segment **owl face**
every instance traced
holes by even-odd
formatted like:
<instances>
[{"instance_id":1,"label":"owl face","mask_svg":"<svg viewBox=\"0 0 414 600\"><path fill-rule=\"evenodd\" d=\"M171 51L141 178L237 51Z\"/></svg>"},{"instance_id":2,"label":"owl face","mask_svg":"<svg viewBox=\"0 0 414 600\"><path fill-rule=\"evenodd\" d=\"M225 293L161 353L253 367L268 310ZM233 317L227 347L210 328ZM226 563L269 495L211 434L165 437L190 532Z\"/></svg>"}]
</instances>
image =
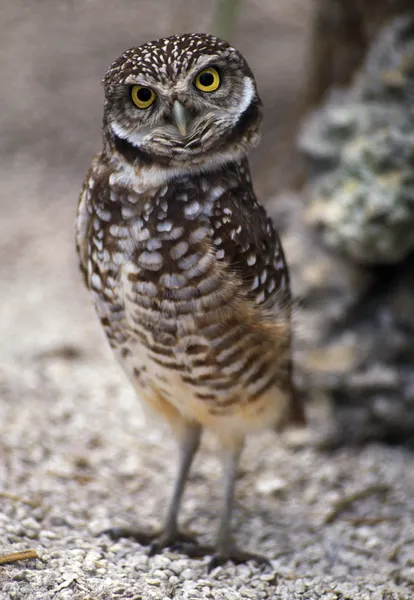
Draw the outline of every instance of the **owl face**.
<instances>
[{"instance_id":1,"label":"owl face","mask_svg":"<svg viewBox=\"0 0 414 600\"><path fill-rule=\"evenodd\" d=\"M113 63L106 75L104 81L106 99L104 113L104 132L117 149L130 160L139 157L161 163L176 164L183 162L198 164L215 160L221 163L245 155L250 147L258 143L261 118L261 104L252 72L241 54L225 42L207 34L188 34L161 39L127 51Z\"/></svg>"}]
</instances>

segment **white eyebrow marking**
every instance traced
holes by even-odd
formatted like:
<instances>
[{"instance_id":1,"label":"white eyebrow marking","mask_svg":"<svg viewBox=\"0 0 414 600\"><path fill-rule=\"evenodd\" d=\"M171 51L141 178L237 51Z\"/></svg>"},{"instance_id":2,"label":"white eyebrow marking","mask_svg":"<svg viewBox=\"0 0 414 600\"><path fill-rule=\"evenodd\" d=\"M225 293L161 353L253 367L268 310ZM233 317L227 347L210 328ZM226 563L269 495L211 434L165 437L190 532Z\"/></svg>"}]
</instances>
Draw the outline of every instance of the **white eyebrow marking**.
<instances>
[{"instance_id":1,"label":"white eyebrow marking","mask_svg":"<svg viewBox=\"0 0 414 600\"><path fill-rule=\"evenodd\" d=\"M255 91L253 82L250 77L245 77L243 84L243 91L241 96L241 100L239 104L235 113L237 117L244 113L250 105L254 96Z\"/></svg>"}]
</instances>

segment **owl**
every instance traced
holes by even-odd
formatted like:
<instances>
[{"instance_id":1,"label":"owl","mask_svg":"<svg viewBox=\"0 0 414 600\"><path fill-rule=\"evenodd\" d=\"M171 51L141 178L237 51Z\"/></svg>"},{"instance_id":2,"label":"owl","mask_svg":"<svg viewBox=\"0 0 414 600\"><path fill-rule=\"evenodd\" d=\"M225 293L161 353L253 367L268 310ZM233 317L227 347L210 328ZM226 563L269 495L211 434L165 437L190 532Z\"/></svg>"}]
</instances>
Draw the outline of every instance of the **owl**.
<instances>
[{"instance_id":1,"label":"owl","mask_svg":"<svg viewBox=\"0 0 414 600\"><path fill-rule=\"evenodd\" d=\"M277 430L290 421L303 421L302 405L293 392L291 350L291 299L288 272L281 244L272 222L255 197L246 155L259 143L262 109L254 77L245 59L233 46L209 34L187 34L168 37L127 50L111 65L103 81L105 93L102 151L92 162L79 200L76 235L80 266L97 312L110 344L145 407L167 421L179 444L178 474L162 531L154 537L133 532L140 543L151 543L151 553L176 545L191 556L212 555L210 567L231 560L238 562L260 557L240 550L234 543L230 526L237 468L246 435L269 428ZM178 529L178 514L184 487L204 428L218 436L224 471L224 495L215 546L202 547ZM132 532L114 529L110 533L118 537Z\"/></svg>"}]
</instances>

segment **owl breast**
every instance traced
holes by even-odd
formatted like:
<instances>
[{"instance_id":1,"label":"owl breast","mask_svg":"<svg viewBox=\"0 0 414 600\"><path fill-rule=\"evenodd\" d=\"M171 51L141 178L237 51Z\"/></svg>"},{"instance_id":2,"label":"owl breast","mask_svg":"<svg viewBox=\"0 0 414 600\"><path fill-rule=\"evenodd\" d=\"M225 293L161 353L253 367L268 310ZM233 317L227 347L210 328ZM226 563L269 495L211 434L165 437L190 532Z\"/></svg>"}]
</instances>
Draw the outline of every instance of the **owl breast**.
<instances>
[{"instance_id":1,"label":"owl breast","mask_svg":"<svg viewBox=\"0 0 414 600\"><path fill-rule=\"evenodd\" d=\"M238 182L229 176L215 181L211 178L181 179L150 194L133 193L119 185L109 176L86 186L85 201L90 218L87 277L96 308L111 345L141 396L151 404L156 396L172 404L183 414L208 426L226 427L226 416L244 432L251 431L254 420L262 429L262 422L275 423L284 412L288 391L284 388L283 358L289 348L285 332L275 341L263 322L263 313L248 310L249 305L259 305L269 299L280 281L274 280L280 270L280 260L274 247L269 247L267 254L245 230L239 220L232 221L233 210L225 199ZM244 258L246 269L229 268L233 245ZM225 230L231 243L226 247Z\"/></svg>"}]
</instances>

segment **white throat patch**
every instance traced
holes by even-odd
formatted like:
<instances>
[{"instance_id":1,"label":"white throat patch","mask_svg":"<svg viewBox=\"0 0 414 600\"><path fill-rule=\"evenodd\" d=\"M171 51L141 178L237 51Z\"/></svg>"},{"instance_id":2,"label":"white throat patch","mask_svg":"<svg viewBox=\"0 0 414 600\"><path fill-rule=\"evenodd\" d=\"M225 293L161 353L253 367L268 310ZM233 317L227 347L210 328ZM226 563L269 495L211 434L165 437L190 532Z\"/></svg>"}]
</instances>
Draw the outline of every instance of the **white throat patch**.
<instances>
[{"instance_id":1,"label":"white throat patch","mask_svg":"<svg viewBox=\"0 0 414 600\"><path fill-rule=\"evenodd\" d=\"M142 142L145 137L145 133L132 132L128 131L116 122L111 124L111 130L117 137L127 141L135 147L139 148L141 146Z\"/></svg>"}]
</instances>

